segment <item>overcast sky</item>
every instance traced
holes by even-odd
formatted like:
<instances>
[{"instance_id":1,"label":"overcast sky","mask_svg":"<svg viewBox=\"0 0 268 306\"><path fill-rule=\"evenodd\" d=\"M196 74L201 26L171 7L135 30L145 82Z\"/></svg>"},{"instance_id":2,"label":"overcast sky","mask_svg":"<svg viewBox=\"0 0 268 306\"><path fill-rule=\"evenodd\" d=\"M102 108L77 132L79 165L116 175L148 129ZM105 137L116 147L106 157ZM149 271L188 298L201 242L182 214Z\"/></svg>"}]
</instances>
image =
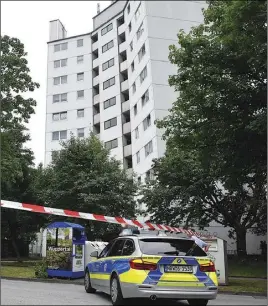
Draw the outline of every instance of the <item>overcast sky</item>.
<instances>
[{"instance_id":1,"label":"overcast sky","mask_svg":"<svg viewBox=\"0 0 268 306\"><path fill-rule=\"evenodd\" d=\"M34 152L36 164L44 161L45 139L45 122L46 84L47 62L47 43L49 35L49 20L60 19L67 31L67 35L70 36L91 32L93 28L92 17L96 15L98 1L1 1L1 35L6 35L20 39L25 46L25 50L28 54L27 58L31 76L33 80L40 83L40 88L30 95L37 101L36 114L33 115L28 126L32 140L28 145ZM112 1L99 1L101 10L109 5Z\"/></svg>"}]
</instances>

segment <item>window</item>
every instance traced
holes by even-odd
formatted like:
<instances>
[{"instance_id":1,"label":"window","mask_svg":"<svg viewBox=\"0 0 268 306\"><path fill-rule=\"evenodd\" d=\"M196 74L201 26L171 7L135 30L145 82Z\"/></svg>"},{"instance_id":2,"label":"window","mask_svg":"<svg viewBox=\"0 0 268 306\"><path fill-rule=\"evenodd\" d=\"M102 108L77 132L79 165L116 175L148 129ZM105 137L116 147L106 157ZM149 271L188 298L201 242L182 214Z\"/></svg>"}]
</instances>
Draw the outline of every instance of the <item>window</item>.
<instances>
[{"instance_id":1,"label":"window","mask_svg":"<svg viewBox=\"0 0 268 306\"><path fill-rule=\"evenodd\" d=\"M131 41L130 46L130 51L133 51L133 41Z\"/></svg>"},{"instance_id":2,"label":"window","mask_svg":"<svg viewBox=\"0 0 268 306\"><path fill-rule=\"evenodd\" d=\"M113 25L111 22L110 24L106 26L106 27L101 30L101 35L103 36L104 35L113 29Z\"/></svg>"},{"instance_id":3,"label":"window","mask_svg":"<svg viewBox=\"0 0 268 306\"><path fill-rule=\"evenodd\" d=\"M136 86L135 81L132 86L132 93L134 94L136 91Z\"/></svg>"},{"instance_id":4,"label":"window","mask_svg":"<svg viewBox=\"0 0 268 306\"><path fill-rule=\"evenodd\" d=\"M137 104L135 104L134 107L134 114L136 117L137 113Z\"/></svg>"},{"instance_id":5,"label":"window","mask_svg":"<svg viewBox=\"0 0 268 306\"><path fill-rule=\"evenodd\" d=\"M77 73L77 81L83 81L84 79L84 73Z\"/></svg>"},{"instance_id":6,"label":"window","mask_svg":"<svg viewBox=\"0 0 268 306\"><path fill-rule=\"evenodd\" d=\"M128 239L125 243L122 251L122 256L128 256L132 255L135 250L134 242L132 240Z\"/></svg>"},{"instance_id":7,"label":"window","mask_svg":"<svg viewBox=\"0 0 268 306\"><path fill-rule=\"evenodd\" d=\"M66 112L54 113L52 115L52 120L55 121L63 120L67 119L67 110Z\"/></svg>"},{"instance_id":8,"label":"window","mask_svg":"<svg viewBox=\"0 0 268 306\"><path fill-rule=\"evenodd\" d=\"M78 109L77 112L77 117L80 118L84 117L84 109Z\"/></svg>"},{"instance_id":9,"label":"window","mask_svg":"<svg viewBox=\"0 0 268 306\"><path fill-rule=\"evenodd\" d=\"M152 169L148 170L145 174L145 182L149 182L154 180L154 174Z\"/></svg>"},{"instance_id":10,"label":"window","mask_svg":"<svg viewBox=\"0 0 268 306\"><path fill-rule=\"evenodd\" d=\"M102 53L106 52L107 51L113 47L114 45L114 43L112 39L111 41L106 44L102 46Z\"/></svg>"},{"instance_id":11,"label":"window","mask_svg":"<svg viewBox=\"0 0 268 306\"><path fill-rule=\"evenodd\" d=\"M78 39L77 42L77 47L82 47L83 45L83 39Z\"/></svg>"},{"instance_id":12,"label":"window","mask_svg":"<svg viewBox=\"0 0 268 306\"><path fill-rule=\"evenodd\" d=\"M54 85L65 84L67 83L67 75L59 77L55 77L53 83L54 81Z\"/></svg>"},{"instance_id":13,"label":"window","mask_svg":"<svg viewBox=\"0 0 268 306\"><path fill-rule=\"evenodd\" d=\"M117 125L117 118L115 117L113 118L108 120L104 122L104 129L108 129Z\"/></svg>"},{"instance_id":14,"label":"window","mask_svg":"<svg viewBox=\"0 0 268 306\"><path fill-rule=\"evenodd\" d=\"M133 72L135 69L134 60L131 64L131 71Z\"/></svg>"},{"instance_id":15,"label":"window","mask_svg":"<svg viewBox=\"0 0 268 306\"><path fill-rule=\"evenodd\" d=\"M103 88L104 90L114 85L115 83L115 77L109 79L103 83Z\"/></svg>"},{"instance_id":16,"label":"window","mask_svg":"<svg viewBox=\"0 0 268 306\"><path fill-rule=\"evenodd\" d=\"M132 26L131 21L128 26L129 33L130 33L132 29Z\"/></svg>"},{"instance_id":17,"label":"window","mask_svg":"<svg viewBox=\"0 0 268 306\"><path fill-rule=\"evenodd\" d=\"M116 104L116 97L113 97L109 99L105 101L104 102L104 109L106 109Z\"/></svg>"},{"instance_id":18,"label":"window","mask_svg":"<svg viewBox=\"0 0 268 306\"><path fill-rule=\"evenodd\" d=\"M67 100L67 93L62 93L64 94L59 94L53 95L53 103L64 102L68 101Z\"/></svg>"},{"instance_id":19,"label":"window","mask_svg":"<svg viewBox=\"0 0 268 306\"><path fill-rule=\"evenodd\" d=\"M138 55L139 63L141 61L143 57L146 53L145 44L143 44L143 45L140 49L138 53Z\"/></svg>"},{"instance_id":20,"label":"window","mask_svg":"<svg viewBox=\"0 0 268 306\"><path fill-rule=\"evenodd\" d=\"M84 98L84 90L81 90L77 91L77 99L81 99Z\"/></svg>"},{"instance_id":21,"label":"window","mask_svg":"<svg viewBox=\"0 0 268 306\"><path fill-rule=\"evenodd\" d=\"M62 140L67 139L67 130L62 130L64 131L58 131L52 132L52 140Z\"/></svg>"},{"instance_id":22,"label":"window","mask_svg":"<svg viewBox=\"0 0 268 306\"><path fill-rule=\"evenodd\" d=\"M59 68L60 66L60 60L56 60L55 62L54 60L54 68Z\"/></svg>"},{"instance_id":23,"label":"window","mask_svg":"<svg viewBox=\"0 0 268 306\"><path fill-rule=\"evenodd\" d=\"M113 149L118 147L118 139L113 139L113 140L106 142L105 143L105 148L109 150Z\"/></svg>"},{"instance_id":24,"label":"window","mask_svg":"<svg viewBox=\"0 0 268 306\"><path fill-rule=\"evenodd\" d=\"M161 239L157 238L145 238L139 240L140 249L143 254L152 255L157 255L157 256L169 254L170 255L191 256L203 256L201 257L207 256L205 252L198 246L195 246L193 249L194 242L193 240L181 239L175 239L165 238Z\"/></svg>"},{"instance_id":25,"label":"window","mask_svg":"<svg viewBox=\"0 0 268 306\"><path fill-rule=\"evenodd\" d=\"M136 154L136 161L138 165L140 162L140 152L139 150Z\"/></svg>"},{"instance_id":26,"label":"window","mask_svg":"<svg viewBox=\"0 0 268 306\"><path fill-rule=\"evenodd\" d=\"M143 121L144 132L151 124L151 118L150 113Z\"/></svg>"},{"instance_id":27,"label":"window","mask_svg":"<svg viewBox=\"0 0 268 306\"><path fill-rule=\"evenodd\" d=\"M140 128L136 127L135 132L135 139L138 139L139 137L139 129Z\"/></svg>"},{"instance_id":28,"label":"window","mask_svg":"<svg viewBox=\"0 0 268 306\"><path fill-rule=\"evenodd\" d=\"M135 13L135 21L137 21L138 17L139 17L141 12L139 11L141 11L140 8L141 6L140 3Z\"/></svg>"},{"instance_id":29,"label":"window","mask_svg":"<svg viewBox=\"0 0 268 306\"><path fill-rule=\"evenodd\" d=\"M54 61L54 68L57 68L67 66L67 59L61 59L63 60L58 60Z\"/></svg>"},{"instance_id":30,"label":"window","mask_svg":"<svg viewBox=\"0 0 268 306\"><path fill-rule=\"evenodd\" d=\"M84 128L78 128L77 131L77 136L80 137L84 137Z\"/></svg>"},{"instance_id":31,"label":"window","mask_svg":"<svg viewBox=\"0 0 268 306\"><path fill-rule=\"evenodd\" d=\"M152 153L153 151L153 144L151 140L150 142L145 145L145 157L146 157Z\"/></svg>"},{"instance_id":32,"label":"window","mask_svg":"<svg viewBox=\"0 0 268 306\"><path fill-rule=\"evenodd\" d=\"M67 50L68 46L68 43L62 43L60 44L55 44L54 47L54 52L57 52L63 50Z\"/></svg>"},{"instance_id":33,"label":"window","mask_svg":"<svg viewBox=\"0 0 268 306\"><path fill-rule=\"evenodd\" d=\"M114 58L113 58L108 61L102 64L102 70L104 71L113 66L114 66Z\"/></svg>"},{"instance_id":34,"label":"window","mask_svg":"<svg viewBox=\"0 0 268 306\"><path fill-rule=\"evenodd\" d=\"M101 252L99 256L99 258L101 258L106 257L111 249L112 245L113 247L114 241L113 241L109 243Z\"/></svg>"},{"instance_id":35,"label":"window","mask_svg":"<svg viewBox=\"0 0 268 306\"><path fill-rule=\"evenodd\" d=\"M122 251L125 241L124 239L120 239L116 241L113 246L109 254L107 255L110 257L117 256L121 256Z\"/></svg>"},{"instance_id":36,"label":"window","mask_svg":"<svg viewBox=\"0 0 268 306\"><path fill-rule=\"evenodd\" d=\"M77 56L77 63L83 63L84 59L84 57L82 54L81 56Z\"/></svg>"},{"instance_id":37,"label":"window","mask_svg":"<svg viewBox=\"0 0 268 306\"><path fill-rule=\"evenodd\" d=\"M143 82L147 76L147 66L145 66L145 68L141 71L140 76L140 83L144 83Z\"/></svg>"},{"instance_id":38,"label":"window","mask_svg":"<svg viewBox=\"0 0 268 306\"><path fill-rule=\"evenodd\" d=\"M130 3L127 7L127 12L129 15L130 11Z\"/></svg>"},{"instance_id":39,"label":"window","mask_svg":"<svg viewBox=\"0 0 268 306\"><path fill-rule=\"evenodd\" d=\"M141 96L142 108L149 100L149 93L148 88L142 97Z\"/></svg>"},{"instance_id":40,"label":"window","mask_svg":"<svg viewBox=\"0 0 268 306\"><path fill-rule=\"evenodd\" d=\"M142 23L136 33L137 37L137 40L139 40L139 39L143 33L144 31L143 23Z\"/></svg>"}]
</instances>

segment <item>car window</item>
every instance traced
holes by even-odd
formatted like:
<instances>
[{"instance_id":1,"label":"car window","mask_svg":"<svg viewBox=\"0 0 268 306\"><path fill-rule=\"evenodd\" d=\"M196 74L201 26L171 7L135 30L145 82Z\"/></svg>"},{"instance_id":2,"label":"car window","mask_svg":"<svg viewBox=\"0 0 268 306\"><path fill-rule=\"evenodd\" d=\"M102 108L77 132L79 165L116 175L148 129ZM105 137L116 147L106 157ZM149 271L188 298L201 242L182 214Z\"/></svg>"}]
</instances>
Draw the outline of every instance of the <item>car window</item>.
<instances>
[{"instance_id":1,"label":"car window","mask_svg":"<svg viewBox=\"0 0 268 306\"><path fill-rule=\"evenodd\" d=\"M108 255L109 257L116 256L120 256L122 255L122 251L125 241L125 239L120 239L118 240L114 243L112 248Z\"/></svg>"},{"instance_id":2,"label":"car window","mask_svg":"<svg viewBox=\"0 0 268 306\"><path fill-rule=\"evenodd\" d=\"M152 255L173 255L177 256L181 255L185 256L189 255L190 256L207 256L206 254L199 246L195 245L193 240L174 239L162 238L163 239L155 238L145 238L139 240L140 248L143 254Z\"/></svg>"},{"instance_id":3,"label":"car window","mask_svg":"<svg viewBox=\"0 0 268 306\"><path fill-rule=\"evenodd\" d=\"M123 256L128 256L132 255L135 250L134 242L131 240L130 239L126 240L126 241L123 248L122 255Z\"/></svg>"},{"instance_id":4,"label":"car window","mask_svg":"<svg viewBox=\"0 0 268 306\"><path fill-rule=\"evenodd\" d=\"M109 243L102 251L99 256L99 258L101 258L106 257L109 252L110 251L112 246L113 246L114 241L113 241Z\"/></svg>"}]
</instances>

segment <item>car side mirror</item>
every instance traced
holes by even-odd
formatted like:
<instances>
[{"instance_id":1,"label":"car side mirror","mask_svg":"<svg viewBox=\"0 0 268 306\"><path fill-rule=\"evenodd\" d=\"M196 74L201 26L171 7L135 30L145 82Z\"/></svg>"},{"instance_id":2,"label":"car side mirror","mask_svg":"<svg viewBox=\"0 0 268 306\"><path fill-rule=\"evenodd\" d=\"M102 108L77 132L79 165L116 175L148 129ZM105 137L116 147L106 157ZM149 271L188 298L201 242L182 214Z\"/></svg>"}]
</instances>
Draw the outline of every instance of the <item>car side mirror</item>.
<instances>
[{"instance_id":1,"label":"car side mirror","mask_svg":"<svg viewBox=\"0 0 268 306\"><path fill-rule=\"evenodd\" d=\"M90 255L91 257L98 258L98 251L93 251Z\"/></svg>"}]
</instances>

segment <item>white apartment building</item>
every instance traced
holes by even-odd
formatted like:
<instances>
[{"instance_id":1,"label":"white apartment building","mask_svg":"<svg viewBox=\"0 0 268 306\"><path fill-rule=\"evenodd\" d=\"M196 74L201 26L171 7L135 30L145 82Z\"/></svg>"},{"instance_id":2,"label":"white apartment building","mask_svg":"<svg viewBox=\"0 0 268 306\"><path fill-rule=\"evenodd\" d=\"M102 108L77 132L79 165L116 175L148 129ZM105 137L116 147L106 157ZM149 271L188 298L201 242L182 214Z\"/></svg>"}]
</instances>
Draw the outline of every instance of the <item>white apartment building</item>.
<instances>
[{"instance_id":1,"label":"white apartment building","mask_svg":"<svg viewBox=\"0 0 268 306\"><path fill-rule=\"evenodd\" d=\"M151 175L152 160L163 156L165 149L165 142L161 139L162 131L155 127L155 120L165 117L176 98L176 93L168 84L168 77L176 72L176 67L168 61L169 45L178 43L177 35L180 29L187 31L192 27L202 22L203 18L201 10L205 3L201 1L113 1L110 6L98 14L93 19L93 32L67 38L67 33L62 23L58 20L51 21L48 46L47 90L45 164L49 164L53 157L53 152L61 149L60 141L70 138L71 134L81 137L86 137L93 131L117 159L121 161L123 166L130 174L135 173L138 180L143 181Z\"/></svg>"}]
</instances>

